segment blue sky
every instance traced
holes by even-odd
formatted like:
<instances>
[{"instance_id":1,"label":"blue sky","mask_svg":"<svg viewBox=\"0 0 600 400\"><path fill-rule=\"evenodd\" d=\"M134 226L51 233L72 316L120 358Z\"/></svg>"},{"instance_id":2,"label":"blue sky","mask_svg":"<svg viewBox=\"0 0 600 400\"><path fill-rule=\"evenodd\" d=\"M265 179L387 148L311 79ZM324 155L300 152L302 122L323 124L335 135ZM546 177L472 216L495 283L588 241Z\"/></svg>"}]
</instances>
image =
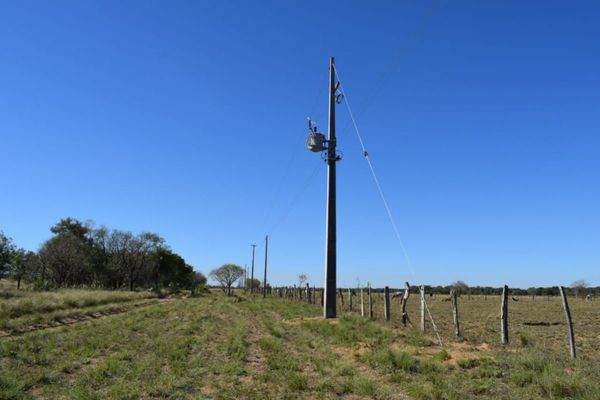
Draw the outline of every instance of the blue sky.
<instances>
[{"instance_id":1,"label":"blue sky","mask_svg":"<svg viewBox=\"0 0 600 400\"><path fill-rule=\"evenodd\" d=\"M373 182L344 107L338 108L338 144L345 158L338 165L338 285L354 285L358 279L378 286L410 283L445 284L460 279L470 284L520 286L567 285L579 278L600 286L600 24L600 6L597 2L449 1L398 2L102 1L6 1L0 3L0 228L24 248L35 249L50 236L48 227L67 215L134 232L158 231L187 261L205 273L226 262L250 264L251 242L257 246L257 274L262 277L264 234L270 234L269 275L275 284L294 283L299 273L307 273L312 283L321 284L323 277L325 198L325 166L319 156L303 149L308 115L326 130L328 57L334 55L341 78L411 261L405 260Z\"/></svg>"}]
</instances>

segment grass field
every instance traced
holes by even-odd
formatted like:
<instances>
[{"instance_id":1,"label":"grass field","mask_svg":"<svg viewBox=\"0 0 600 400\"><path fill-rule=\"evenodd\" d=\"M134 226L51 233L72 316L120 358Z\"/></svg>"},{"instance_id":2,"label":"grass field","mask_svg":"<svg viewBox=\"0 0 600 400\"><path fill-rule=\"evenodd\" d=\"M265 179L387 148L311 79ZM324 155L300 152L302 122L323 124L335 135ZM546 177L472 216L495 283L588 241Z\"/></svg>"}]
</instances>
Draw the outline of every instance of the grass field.
<instances>
[{"instance_id":1,"label":"grass field","mask_svg":"<svg viewBox=\"0 0 600 400\"><path fill-rule=\"evenodd\" d=\"M509 296L509 336L511 343L509 349L526 347L540 350L558 357L568 355L568 341L566 321L560 297L537 297L533 299L529 296ZM500 348L500 296L470 296L464 295L459 298L459 313L461 328L465 342L476 345L481 344L495 348ZM579 357L600 362L600 301L590 302L574 297L569 299L576 340L576 346ZM453 341L454 331L451 304L449 296L437 295L432 297L426 296L427 303L439 331L444 341ZM413 326L420 326L420 299L418 295L411 295L407 308ZM383 296L380 292L374 295L374 319L384 321ZM392 301L391 307L392 311L391 326L401 327L399 298ZM357 294L353 299L354 312L358 314L360 310L360 298ZM426 315L427 330L435 338L428 315ZM348 313L347 306L341 312Z\"/></svg>"},{"instance_id":2,"label":"grass field","mask_svg":"<svg viewBox=\"0 0 600 400\"><path fill-rule=\"evenodd\" d=\"M15 290L13 284L5 280L0 280L0 337L16 332L20 332L43 327L54 326L75 321L87 317L109 314L119 312L155 301L156 294L149 292L138 292L66 289L46 292L41 292L26 290Z\"/></svg>"},{"instance_id":3,"label":"grass field","mask_svg":"<svg viewBox=\"0 0 600 400\"><path fill-rule=\"evenodd\" d=\"M472 306L463 297L464 330L469 342L449 341L451 329L442 312L451 306L441 298L430 300L432 312L437 318L446 343L444 349L434 345L434 337L420 335L417 329L399 327L397 322L368 321L350 312L334 321L323 321L319 307L289 300L253 298L240 294L227 299L221 292L213 292L199 297L174 299L131 309L115 315L0 338L0 399L36 398L113 399L159 398L182 399L324 399L337 398L360 399L530 399L549 398L600 399L600 365L593 337L598 326L590 327L589 355L580 350L581 356L576 362L568 359L563 325L550 325L545 335L523 328L523 332L531 336L531 341L519 340L519 310L511 303L514 342L506 350L493 344L498 341L494 330L495 300L470 299ZM557 302L536 300L548 315L533 311L523 303L523 319L539 321L552 315L552 321L562 322L562 311ZM597 321L598 312L582 304L582 315L589 315L589 322ZM414 300L409 309L414 324L418 321ZM69 297L71 291L60 291L56 296ZM40 295L25 291L23 297ZM574 319L580 313L574 303ZM585 332L584 327L576 325L576 331ZM473 314L471 323L466 314ZM73 312L80 308L74 303Z\"/></svg>"}]
</instances>

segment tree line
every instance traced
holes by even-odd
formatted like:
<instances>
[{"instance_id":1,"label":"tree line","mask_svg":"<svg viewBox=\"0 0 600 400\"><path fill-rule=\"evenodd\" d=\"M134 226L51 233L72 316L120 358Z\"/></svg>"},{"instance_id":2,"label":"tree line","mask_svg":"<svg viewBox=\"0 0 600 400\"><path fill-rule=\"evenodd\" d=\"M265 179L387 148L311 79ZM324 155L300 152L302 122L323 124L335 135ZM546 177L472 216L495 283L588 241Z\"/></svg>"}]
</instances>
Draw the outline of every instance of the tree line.
<instances>
[{"instance_id":1,"label":"tree line","mask_svg":"<svg viewBox=\"0 0 600 400\"><path fill-rule=\"evenodd\" d=\"M30 251L17 247L9 236L0 231L0 278L5 277L14 279L19 289L22 281L31 282L38 289L69 287L86 287L112 289L166 288L195 290L199 284L206 284L206 278L202 273L194 271L193 267L185 262L184 258L172 251L160 235L150 232L143 232L136 235L131 232L116 229L110 230L103 226L96 228L92 222L82 222L76 219L66 218L49 228L53 236L42 244L37 252Z\"/></svg>"}]
</instances>

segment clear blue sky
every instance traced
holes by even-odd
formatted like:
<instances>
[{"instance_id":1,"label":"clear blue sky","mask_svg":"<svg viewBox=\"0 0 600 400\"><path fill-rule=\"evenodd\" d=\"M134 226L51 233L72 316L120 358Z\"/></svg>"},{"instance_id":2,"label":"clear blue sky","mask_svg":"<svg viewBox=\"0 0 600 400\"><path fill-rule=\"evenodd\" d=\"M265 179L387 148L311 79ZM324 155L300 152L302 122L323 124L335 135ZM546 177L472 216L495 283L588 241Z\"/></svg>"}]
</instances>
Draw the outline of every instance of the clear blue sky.
<instances>
[{"instance_id":1,"label":"clear blue sky","mask_svg":"<svg viewBox=\"0 0 600 400\"><path fill-rule=\"evenodd\" d=\"M461 278L469 284L518 286L567 285L579 278L600 286L600 5L596 2L451 1L414 2L148 1L2 1L0 9L0 227L21 246L34 250L51 235L48 227L67 215L134 232L157 231L195 268L206 273L224 263L250 264L251 242L257 246L257 273L262 279L264 234L270 234L270 278L276 284L293 283L300 272L308 273L311 283L322 284L324 250L325 166L318 155L304 150L306 116L311 116L326 129L328 56L335 55L339 73L412 262L405 261L369 172L344 107L338 109L339 148L345 157L338 167L338 282L341 286L370 281L377 286L411 283L446 284Z\"/></svg>"}]
</instances>

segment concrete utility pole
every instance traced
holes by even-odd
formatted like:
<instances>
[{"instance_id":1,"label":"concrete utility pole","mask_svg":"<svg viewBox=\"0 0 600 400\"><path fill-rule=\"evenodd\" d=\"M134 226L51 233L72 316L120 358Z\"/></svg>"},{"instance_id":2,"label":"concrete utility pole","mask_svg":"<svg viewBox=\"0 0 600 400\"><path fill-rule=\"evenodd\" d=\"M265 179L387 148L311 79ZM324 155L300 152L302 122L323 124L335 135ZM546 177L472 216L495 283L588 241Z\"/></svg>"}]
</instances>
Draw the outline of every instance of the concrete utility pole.
<instances>
[{"instance_id":1,"label":"concrete utility pole","mask_svg":"<svg viewBox=\"0 0 600 400\"><path fill-rule=\"evenodd\" d=\"M266 235L265 240L265 261L264 270L263 289L263 298L266 298L267 290L267 269L268 249L268 235Z\"/></svg>"},{"instance_id":2,"label":"concrete utility pole","mask_svg":"<svg viewBox=\"0 0 600 400\"><path fill-rule=\"evenodd\" d=\"M251 289L251 293L254 293L254 271L255 253L255 249L256 245L254 244L252 244L252 254L251 273L251 281L250 285Z\"/></svg>"},{"instance_id":3,"label":"concrete utility pole","mask_svg":"<svg viewBox=\"0 0 600 400\"><path fill-rule=\"evenodd\" d=\"M323 306L324 318L336 318L336 271L337 267L336 258L336 162L340 160L341 156L336 153L335 110L336 103L340 102L343 97L343 93L337 94L340 83L336 79L335 67L333 58L331 56L329 70L329 113L328 136L327 140L324 134L318 132L316 126L309 117L308 124L310 133L305 146L312 152L319 152L324 154L327 165L327 198L326 231L325 277L323 297L324 297Z\"/></svg>"},{"instance_id":4,"label":"concrete utility pole","mask_svg":"<svg viewBox=\"0 0 600 400\"><path fill-rule=\"evenodd\" d=\"M336 318L336 274L337 266L336 243L336 163L339 159L336 153L335 112L336 98L336 93L339 82L336 84L334 58L330 57L329 76L330 85L329 90L329 119L328 132L327 163L328 168L327 177L327 212L326 235L326 250L324 306L324 318Z\"/></svg>"}]
</instances>

